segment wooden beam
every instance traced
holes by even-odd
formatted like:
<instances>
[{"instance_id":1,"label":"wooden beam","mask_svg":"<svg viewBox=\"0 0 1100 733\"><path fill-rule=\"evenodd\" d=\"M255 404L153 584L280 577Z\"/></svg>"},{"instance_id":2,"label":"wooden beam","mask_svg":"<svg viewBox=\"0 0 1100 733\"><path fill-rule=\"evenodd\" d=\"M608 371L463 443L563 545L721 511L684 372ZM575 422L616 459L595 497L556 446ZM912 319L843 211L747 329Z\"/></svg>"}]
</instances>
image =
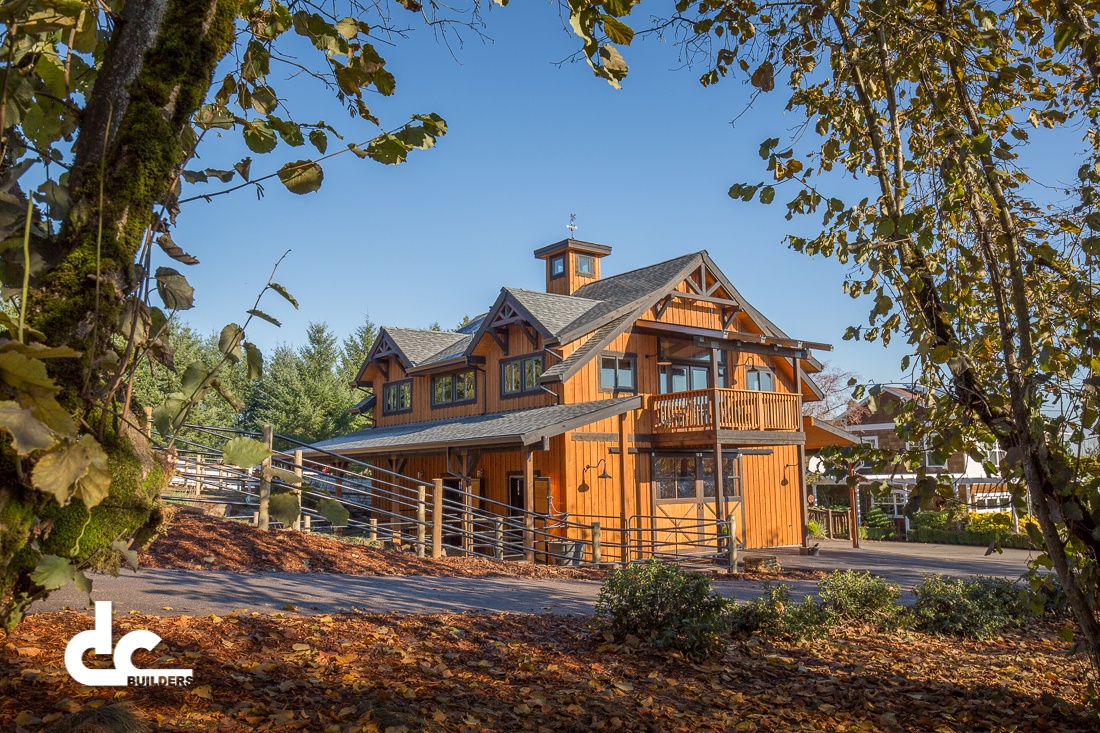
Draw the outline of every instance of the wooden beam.
<instances>
[{"instance_id":1,"label":"wooden beam","mask_svg":"<svg viewBox=\"0 0 1100 733\"><path fill-rule=\"evenodd\" d=\"M705 295L701 293L688 293L681 291L672 291L671 295L675 298L687 300L691 300L723 305L734 306L739 307L740 304L730 299L711 295Z\"/></svg>"},{"instance_id":2,"label":"wooden beam","mask_svg":"<svg viewBox=\"0 0 1100 733\"><path fill-rule=\"evenodd\" d=\"M803 555L809 549L809 531L808 527L809 517L809 506L807 502L807 493L805 457L805 443L797 445L797 471L801 509L800 514ZM802 416L802 377L801 360L795 359L793 363L795 379L794 381L795 393L798 397L798 415Z\"/></svg>"},{"instance_id":3,"label":"wooden beam","mask_svg":"<svg viewBox=\"0 0 1100 733\"><path fill-rule=\"evenodd\" d=\"M382 374L384 379L388 381L389 379L389 367L387 361L383 358L375 357L373 362L378 369Z\"/></svg>"},{"instance_id":4,"label":"wooden beam","mask_svg":"<svg viewBox=\"0 0 1100 733\"><path fill-rule=\"evenodd\" d=\"M673 300L673 295L668 295L663 298L654 306L656 318L659 320L663 315Z\"/></svg>"},{"instance_id":5,"label":"wooden beam","mask_svg":"<svg viewBox=\"0 0 1100 733\"><path fill-rule=\"evenodd\" d=\"M508 333L506 330L502 331L496 328L492 328L488 330L490 335L502 350L505 356L509 355L509 342Z\"/></svg>"},{"instance_id":6,"label":"wooden beam","mask_svg":"<svg viewBox=\"0 0 1100 733\"><path fill-rule=\"evenodd\" d=\"M535 508L534 491L533 450L525 450L523 497L525 513L524 520L523 543L525 561L534 562L534 512Z\"/></svg>"},{"instance_id":7,"label":"wooden beam","mask_svg":"<svg viewBox=\"0 0 1100 733\"><path fill-rule=\"evenodd\" d=\"M738 307L730 306L723 306L721 314L721 322L724 330L728 330L733 324L740 310Z\"/></svg>"}]
</instances>

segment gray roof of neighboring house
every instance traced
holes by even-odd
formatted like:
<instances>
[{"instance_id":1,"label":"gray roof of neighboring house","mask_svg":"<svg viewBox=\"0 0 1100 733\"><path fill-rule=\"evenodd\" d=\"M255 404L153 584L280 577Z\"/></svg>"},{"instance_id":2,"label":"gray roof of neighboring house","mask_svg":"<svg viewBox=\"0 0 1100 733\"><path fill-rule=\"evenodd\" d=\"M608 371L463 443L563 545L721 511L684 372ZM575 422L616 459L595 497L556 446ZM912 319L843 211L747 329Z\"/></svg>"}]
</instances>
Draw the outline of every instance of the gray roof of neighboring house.
<instances>
[{"instance_id":1,"label":"gray roof of neighboring house","mask_svg":"<svg viewBox=\"0 0 1100 733\"><path fill-rule=\"evenodd\" d=\"M471 335L453 332L404 328L387 326L383 328L397 347L408 359L413 367L440 360L440 354L461 355L471 339Z\"/></svg>"},{"instance_id":2,"label":"gray roof of neighboring house","mask_svg":"<svg viewBox=\"0 0 1100 733\"><path fill-rule=\"evenodd\" d=\"M579 427L641 407L642 397L628 397L583 403L560 405L399 425L368 429L318 442L313 447L336 453L387 453L405 450L426 450L479 445L529 445Z\"/></svg>"}]
</instances>

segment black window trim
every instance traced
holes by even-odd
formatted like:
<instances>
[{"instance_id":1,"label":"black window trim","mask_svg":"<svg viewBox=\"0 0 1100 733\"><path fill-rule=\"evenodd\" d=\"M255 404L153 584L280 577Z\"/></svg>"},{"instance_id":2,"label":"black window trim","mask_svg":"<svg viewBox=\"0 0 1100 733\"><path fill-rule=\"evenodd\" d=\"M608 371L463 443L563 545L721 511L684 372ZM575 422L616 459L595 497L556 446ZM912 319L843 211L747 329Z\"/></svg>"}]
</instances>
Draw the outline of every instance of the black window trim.
<instances>
[{"instance_id":1,"label":"black window trim","mask_svg":"<svg viewBox=\"0 0 1100 733\"><path fill-rule=\"evenodd\" d=\"M511 358L500 360L500 379L499 390L501 399L508 399L529 396L543 392L541 386L537 383L531 388L525 388L523 385L526 375L526 369L521 366L521 390L516 392L505 392L505 371L508 365L515 363L522 363L529 360L538 359L543 362L543 370L545 367L544 356L543 352L534 352Z\"/></svg>"},{"instance_id":2,"label":"black window trim","mask_svg":"<svg viewBox=\"0 0 1100 733\"><path fill-rule=\"evenodd\" d=\"M654 502L658 504L687 504L714 503L717 497L706 497L702 469L702 462L709 455L713 458L713 451L691 451L664 450L651 452L650 471L651 488ZM656 468L656 461L660 458L686 458L694 456L695 464L695 496L688 498L660 498ZM741 468L738 453L723 449L722 456L723 460L728 458L734 461L733 483L732 487L724 485L725 501L742 501ZM731 488L737 493L730 493Z\"/></svg>"},{"instance_id":3,"label":"black window trim","mask_svg":"<svg viewBox=\"0 0 1100 733\"><path fill-rule=\"evenodd\" d=\"M382 413L385 415L392 415L405 414L413 411L413 378L407 378L384 383L383 388ZM402 385L407 383L409 386L409 407L404 409L388 410L388 404L387 393L391 388L397 390Z\"/></svg>"},{"instance_id":4,"label":"black window trim","mask_svg":"<svg viewBox=\"0 0 1100 733\"><path fill-rule=\"evenodd\" d=\"M550 279L558 279L563 277L566 275L567 269L566 254L553 255L548 260L548 264L550 275ZM557 274L554 274L554 263L557 259L561 261L561 272Z\"/></svg>"},{"instance_id":5,"label":"black window trim","mask_svg":"<svg viewBox=\"0 0 1100 733\"><path fill-rule=\"evenodd\" d=\"M598 392L608 394L638 394L638 363L637 354L633 352L604 351L600 353L598 365ZM626 359L630 361L634 387L630 389L626 389L618 387L618 367L616 364L616 387L609 389L604 387L602 381L602 371L603 373L602 361L605 357L609 358Z\"/></svg>"},{"instance_id":6,"label":"black window trim","mask_svg":"<svg viewBox=\"0 0 1100 733\"><path fill-rule=\"evenodd\" d=\"M462 369L438 373L431 376L430 383L430 401L432 409L444 409L449 407L465 405L471 404L477 402L477 393L478 389L477 380L477 368L465 368ZM447 376L452 376L452 386L451 390L453 398L455 392L455 382L453 376L471 372L474 376L474 391L471 397L461 400L454 400L447 402L436 402L436 394L435 383L436 379Z\"/></svg>"}]
</instances>

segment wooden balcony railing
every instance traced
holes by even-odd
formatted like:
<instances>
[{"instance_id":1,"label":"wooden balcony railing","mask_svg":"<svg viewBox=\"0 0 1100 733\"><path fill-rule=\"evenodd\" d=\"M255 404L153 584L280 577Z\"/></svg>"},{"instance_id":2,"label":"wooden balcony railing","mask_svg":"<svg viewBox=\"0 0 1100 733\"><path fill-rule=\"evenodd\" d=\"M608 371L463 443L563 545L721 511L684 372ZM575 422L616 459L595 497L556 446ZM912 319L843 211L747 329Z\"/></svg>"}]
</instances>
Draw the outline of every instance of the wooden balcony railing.
<instances>
[{"instance_id":1,"label":"wooden balcony railing","mask_svg":"<svg viewBox=\"0 0 1100 733\"><path fill-rule=\"evenodd\" d=\"M659 432L669 432L714 429L716 413L719 427L727 430L794 431L802 429L798 395L793 394L731 389L717 389L718 400L715 406L715 390L705 389L652 396L651 406L654 416L654 429Z\"/></svg>"}]
</instances>

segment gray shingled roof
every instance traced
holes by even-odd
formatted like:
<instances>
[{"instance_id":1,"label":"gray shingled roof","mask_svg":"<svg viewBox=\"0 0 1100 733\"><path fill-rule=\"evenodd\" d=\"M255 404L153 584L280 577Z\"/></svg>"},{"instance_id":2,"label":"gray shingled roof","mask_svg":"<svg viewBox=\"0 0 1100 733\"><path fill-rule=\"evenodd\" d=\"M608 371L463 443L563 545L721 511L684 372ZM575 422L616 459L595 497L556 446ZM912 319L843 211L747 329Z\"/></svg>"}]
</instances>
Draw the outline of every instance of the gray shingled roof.
<instances>
[{"instance_id":1,"label":"gray shingled roof","mask_svg":"<svg viewBox=\"0 0 1100 733\"><path fill-rule=\"evenodd\" d=\"M572 323L594 308L600 305L599 301L581 297L561 295L515 288L504 288L509 294L555 337Z\"/></svg>"},{"instance_id":2,"label":"gray shingled roof","mask_svg":"<svg viewBox=\"0 0 1100 733\"><path fill-rule=\"evenodd\" d=\"M414 329L387 326L383 328L403 354L409 359L413 367L432 361L438 360L437 355L444 352L448 352L462 342L462 346L454 355L461 354L471 337L467 334L462 334L454 332Z\"/></svg>"},{"instance_id":3,"label":"gray shingled roof","mask_svg":"<svg viewBox=\"0 0 1100 733\"><path fill-rule=\"evenodd\" d=\"M313 446L333 453L382 453L475 445L529 445L590 423L641 407L641 397L629 397L582 403L561 405L368 429L318 442Z\"/></svg>"},{"instance_id":4,"label":"gray shingled roof","mask_svg":"<svg viewBox=\"0 0 1100 733\"><path fill-rule=\"evenodd\" d=\"M607 323L596 331L587 341L576 349L562 361L544 371L540 378L540 382L548 383L557 380L557 376L569 373L577 363L585 363L595 349L599 349L605 338L624 325L630 316L623 315Z\"/></svg>"},{"instance_id":5,"label":"gray shingled roof","mask_svg":"<svg viewBox=\"0 0 1100 733\"><path fill-rule=\"evenodd\" d=\"M669 287L675 277L694 260L698 260L701 253L693 253L590 283L576 290L572 297L601 301L598 305L582 314L560 332L570 340L601 327L609 317L616 318L616 312L656 292Z\"/></svg>"}]
</instances>

